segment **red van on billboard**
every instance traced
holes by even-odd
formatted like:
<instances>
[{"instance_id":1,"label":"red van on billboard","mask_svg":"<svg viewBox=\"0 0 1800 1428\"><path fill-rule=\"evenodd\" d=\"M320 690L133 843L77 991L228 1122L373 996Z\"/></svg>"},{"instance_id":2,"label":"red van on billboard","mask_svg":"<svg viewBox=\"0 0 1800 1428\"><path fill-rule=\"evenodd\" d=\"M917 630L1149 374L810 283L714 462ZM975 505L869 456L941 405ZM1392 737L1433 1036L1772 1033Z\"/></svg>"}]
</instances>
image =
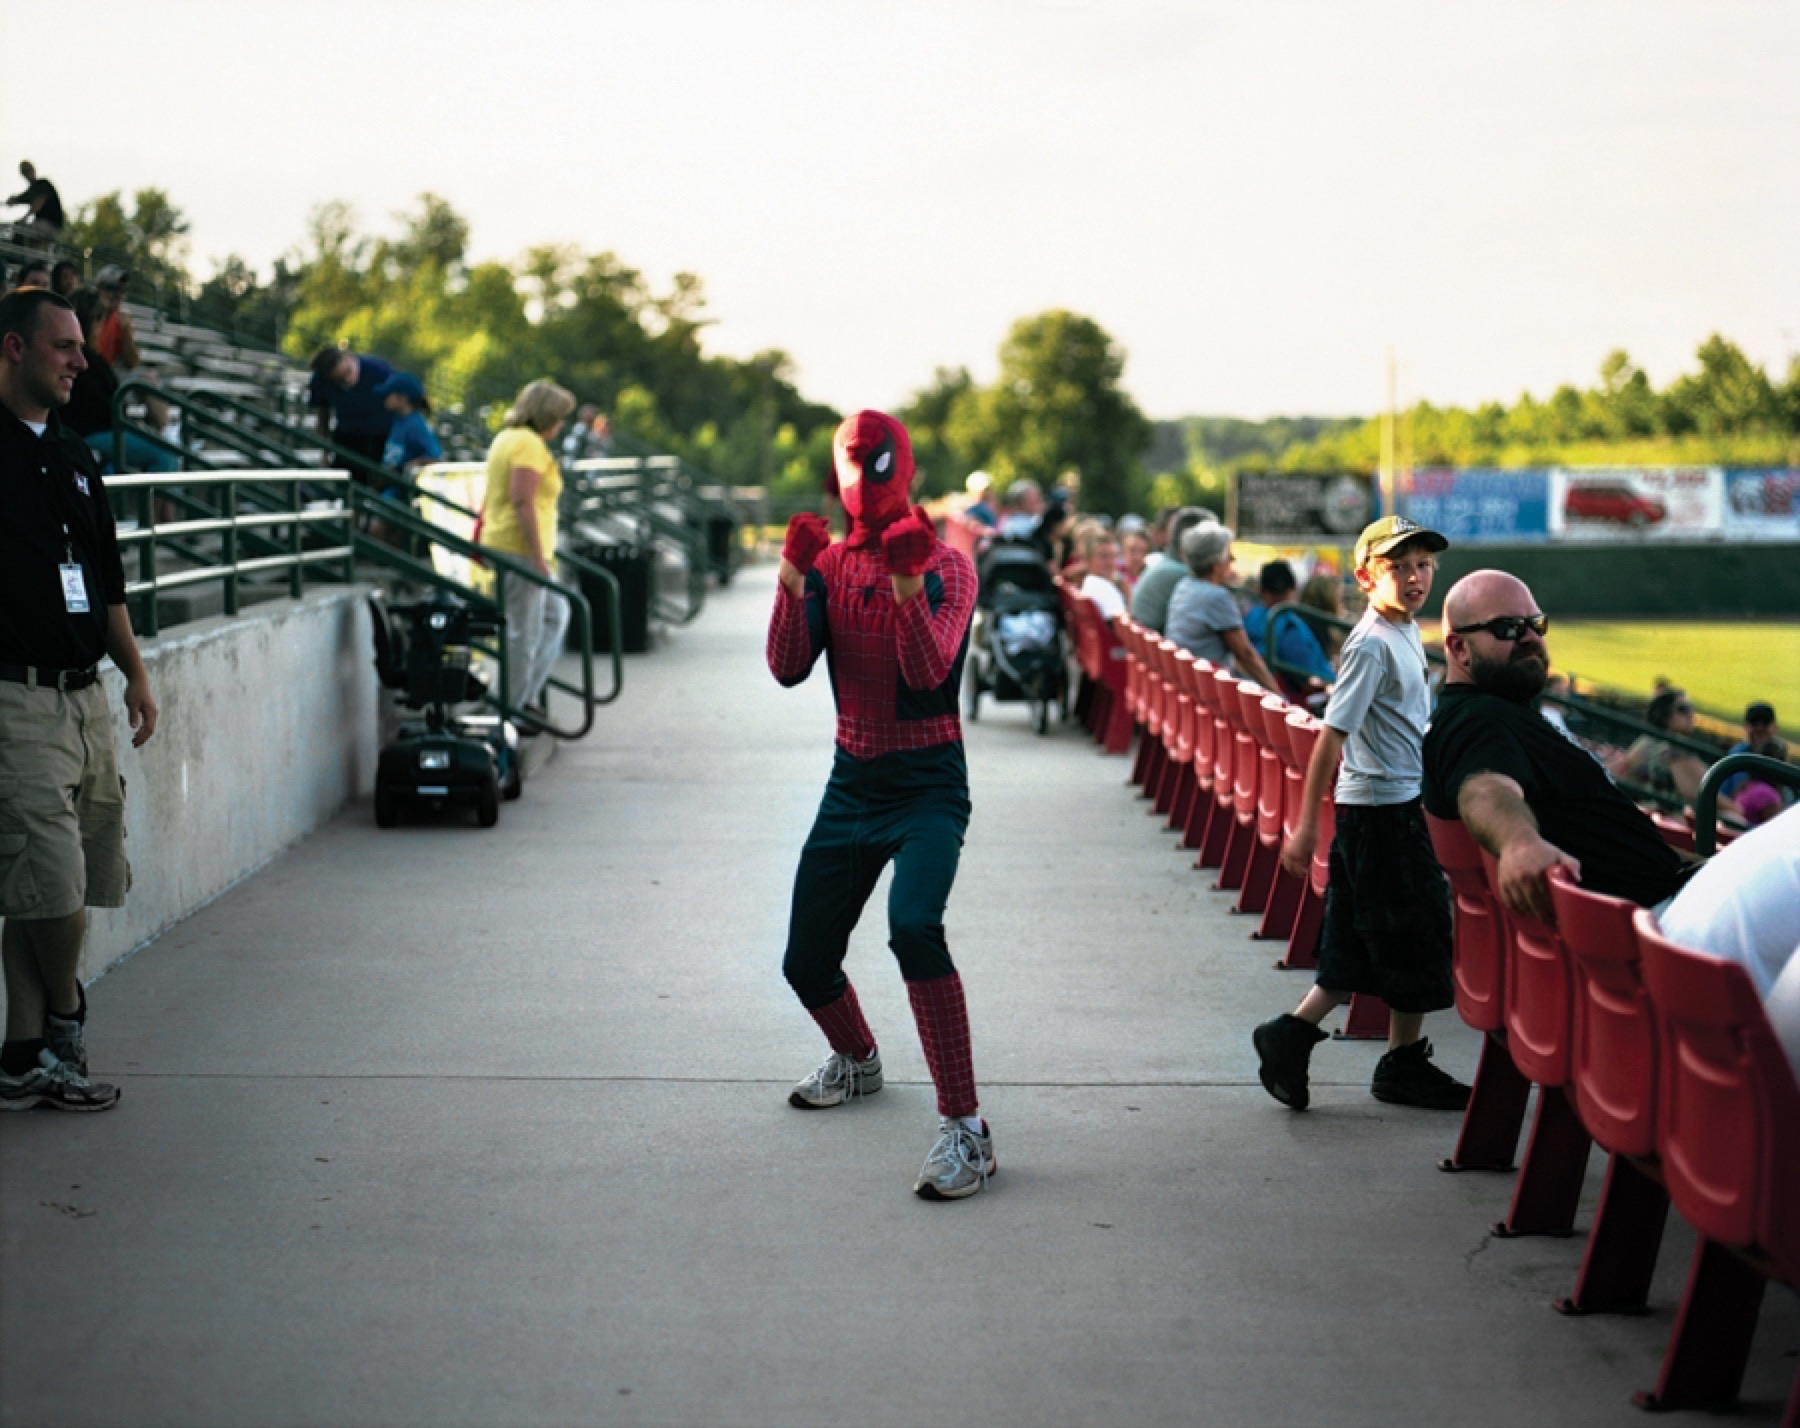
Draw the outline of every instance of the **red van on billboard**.
<instances>
[{"instance_id":1,"label":"red van on billboard","mask_svg":"<svg viewBox=\"0 0 1800 1428\"><path fill-rule=\"evenodd\" d=\"M1668 510L1660 499L1642 493L1622 482L1592 482L1569 485L1563 512L1568 519L1624 524L1636 531L1666 520Z\"/></svg>"}]
</instances>

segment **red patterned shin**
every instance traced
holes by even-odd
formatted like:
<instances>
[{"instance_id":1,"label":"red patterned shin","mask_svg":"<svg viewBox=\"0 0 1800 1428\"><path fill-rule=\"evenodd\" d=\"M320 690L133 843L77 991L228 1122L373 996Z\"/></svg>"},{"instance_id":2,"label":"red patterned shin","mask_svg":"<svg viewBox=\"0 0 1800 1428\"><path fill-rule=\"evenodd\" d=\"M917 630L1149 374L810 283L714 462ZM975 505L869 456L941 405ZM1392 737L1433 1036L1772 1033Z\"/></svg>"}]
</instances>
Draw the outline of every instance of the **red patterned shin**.
<instances>
[{"instance_id":1,"label":"red patterned shin","mask_svg":"<svg viewBox=\"0 0 1800 1428\"><path fill-rule=\"evenodd\" d=\"M833 1051L859 1061L867 1059L876 1049L874 1037L863 1016L853 986L846 981L843 994L837 999L823 1007L808 1010L825 1035Z\"/></svg>"},{"instance_id":2,"label":"red patterned shin","mask_svg":"<svg viewBox=\"0 0 1800 1428\"><path fill-rule=\"evenodd\" d=\"M971 1117L977 1114L978 1102L972 1059L971 1041L964 992L958 973L946 977L906 983L926 1060L936 1088L939 1114L946 1117Z\"/></svg>"}]
</instances>

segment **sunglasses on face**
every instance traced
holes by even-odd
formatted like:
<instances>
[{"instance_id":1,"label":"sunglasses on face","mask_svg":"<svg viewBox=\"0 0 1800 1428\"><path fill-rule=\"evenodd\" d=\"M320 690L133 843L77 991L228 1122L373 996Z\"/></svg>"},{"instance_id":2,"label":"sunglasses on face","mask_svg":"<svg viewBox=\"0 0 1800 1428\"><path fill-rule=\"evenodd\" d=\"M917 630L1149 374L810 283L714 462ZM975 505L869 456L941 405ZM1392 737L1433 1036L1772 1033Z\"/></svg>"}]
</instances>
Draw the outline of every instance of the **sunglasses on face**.
<instances>
[{"instance_id":1,"label":"sunglasses on face","mask_svg":"<svg viewBox=\"0 0 1800 1428\"><path fill-rule=\"evenodd\" d=\"M1452 628L1452 633L1464 634L1483 631L1504 642L1513 642L1521 639L1528 630L1541 638L1547 631L1550 618L1546 614L1539 613L1529 616L1509 616L1497 617L1484 622Z\"/></svg>"}]
</instances>

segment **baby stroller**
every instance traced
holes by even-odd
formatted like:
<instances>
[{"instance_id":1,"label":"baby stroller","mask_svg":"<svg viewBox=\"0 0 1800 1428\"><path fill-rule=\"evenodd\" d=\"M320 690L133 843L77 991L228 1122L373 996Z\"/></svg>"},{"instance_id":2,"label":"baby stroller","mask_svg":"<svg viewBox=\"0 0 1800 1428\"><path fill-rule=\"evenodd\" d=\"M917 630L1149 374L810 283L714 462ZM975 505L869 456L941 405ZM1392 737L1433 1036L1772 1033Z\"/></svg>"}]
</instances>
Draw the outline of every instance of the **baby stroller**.
<instances>
[{"instance_id":1,"label":"baby stroller","mask_svg":"<svg viewBox=\"0 0 1800 1428\"><path fill-rule=\"evenodd\" d=\"M441 809L456 803L473 804L480 827L497 824L501 798L514 799L522 794L522 769L517 728L498 715L456 711L456 706L482 700L487 686L469 670L471 639L498 634L503 624L498 611L477 609L445 597L389 607L379 595L369 595L377 671L383 686L395 690L403 707L423 711L423 719L405 721L380 754L374 800L376 825L393 828L404 803Z\"/></svg>"},{"instance_id":2,"label":"baby stroller","mask_svg":"<svg viewBox=\"0 0 1800 1428\"><path fill-rule=\"evenodd\" d=\"M1067 664L1062 635L1060 602L1048 564L1040 550L1028 541L1001 539L989 547L978 560L978 598L968 668L966 704L969 720L978 720L981 695L989 692L999 702L1028 701L1037 734L1046 734L1052 704L1067 718Z\"/></svg>"}]
</instances>

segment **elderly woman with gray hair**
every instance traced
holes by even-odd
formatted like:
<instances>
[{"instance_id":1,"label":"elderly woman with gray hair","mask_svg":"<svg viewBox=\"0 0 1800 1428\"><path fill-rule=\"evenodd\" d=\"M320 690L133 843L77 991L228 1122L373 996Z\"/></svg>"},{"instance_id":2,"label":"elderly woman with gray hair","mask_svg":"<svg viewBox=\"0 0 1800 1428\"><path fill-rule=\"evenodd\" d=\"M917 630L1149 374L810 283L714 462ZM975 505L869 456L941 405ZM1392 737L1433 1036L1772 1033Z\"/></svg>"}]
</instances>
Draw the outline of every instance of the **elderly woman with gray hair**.
<instances>
[{"instance_id":1,"label":"elderly woman with gray hair","mask_svg":"<svg viewBox=\"0 0 1800 1428\"><path fill-rule=\"evenodd\" d=\"M523 387L489 450L479 541L485 546L523 559L541 575L554 578L561 472L549 446L576 405L575 396L555 383L542 378ZM505 607L510 694L516 706L531 705L542 694L562 646L571 614L567 598L543 585L516 576L506 581Z\"/></svg>"},{"instance_id":2,"label":"elderly woman with gray hair","mask_svg":"<svg viewBox=\"0 0 1800 1428\"><path fill-rule=\"evenodd\" d=\"M1179 646L1220 667L1234 666L1238 672L1279 693L1279 684L1249 640L1238 603L1227 587L1232 575L1232 530L1218 523L1206 523L1189 528L1180 539L1180 556L1190 572L1179 581L1170 597L1164 636Z\"/></svg>"}]
</instances>

